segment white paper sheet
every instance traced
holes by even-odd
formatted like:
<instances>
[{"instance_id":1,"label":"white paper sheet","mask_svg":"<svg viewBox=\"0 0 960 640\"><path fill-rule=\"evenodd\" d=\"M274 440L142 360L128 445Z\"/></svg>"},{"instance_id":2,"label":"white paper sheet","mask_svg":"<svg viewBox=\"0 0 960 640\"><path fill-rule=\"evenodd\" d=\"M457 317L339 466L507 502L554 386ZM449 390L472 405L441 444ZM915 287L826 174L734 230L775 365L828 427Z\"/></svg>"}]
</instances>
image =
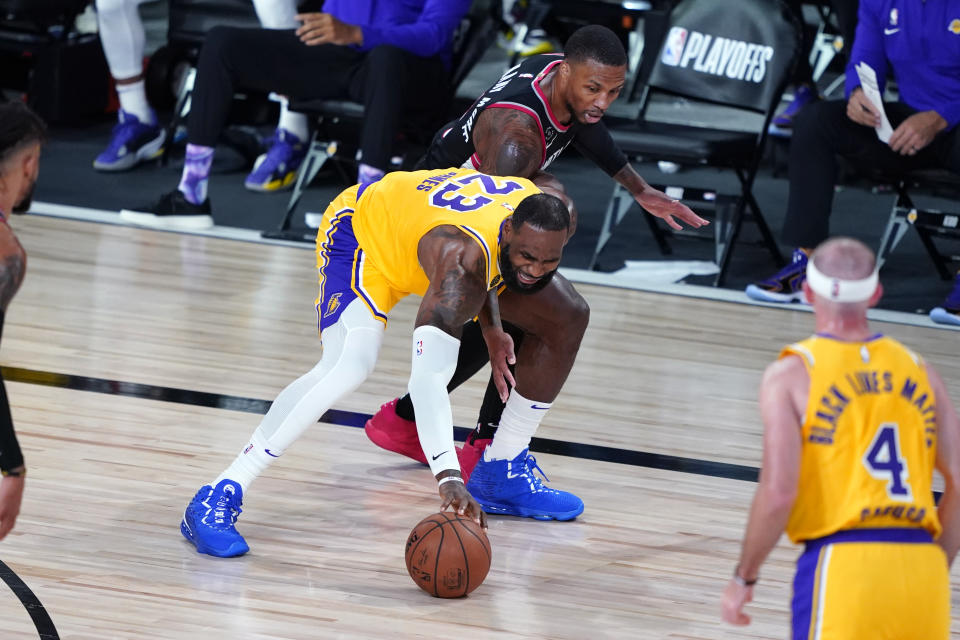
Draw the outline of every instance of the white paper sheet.
<instances>
[{"instance_id":1,"label":"white paper sheet","mask_svg":"<svg viewBox=\"0 0 960 640\"><path fill-rule=\"evenodd\" d=\"M881 115L881 125L875 128L879 139L884 143L888 143L893 130L884 110L882 98L880 93L875 71L867 64L861 61L855 67L858 74L863 92L866 98L877 108Z\"/></svg>"}]
</instances>

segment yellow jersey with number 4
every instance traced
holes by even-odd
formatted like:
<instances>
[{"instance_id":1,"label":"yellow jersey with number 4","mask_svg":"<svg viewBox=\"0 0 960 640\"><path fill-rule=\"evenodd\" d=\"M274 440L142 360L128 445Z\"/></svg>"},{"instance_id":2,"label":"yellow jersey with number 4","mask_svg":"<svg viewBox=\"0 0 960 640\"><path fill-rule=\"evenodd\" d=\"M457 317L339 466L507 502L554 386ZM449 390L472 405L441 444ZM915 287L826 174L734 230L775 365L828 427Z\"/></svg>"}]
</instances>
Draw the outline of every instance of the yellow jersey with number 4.
<instances>
[{"instance_id":1,"label":"yellow jersey with number 4","mask_svg":"<svg viewBox=\"0 0 960 640\"><path fill-rule=\"evenodd\" d=\"M932 493L932 480L937 444L935 400L922 360L894 339L878 335L864 342L845 342L826 335L816 335L785 348L779 357L800 356L810 377L810 391L802 428L802 457L797 496L786 530L793 542L816 539L849 528L916 527L928 530L936 539L941 530Z\"/></svg>"},{"instance_id":2,"label":"yellow jersey with number 4","mask_svg":"<svg viewBox=\"0 0 960 640\"><path fill-rule=\"evenodd\" d=\"M501 281L498 249L501 225L523 199L541 191L530 181L522 178L489 176L470 169L446 169L410 172L395 172L361 190L353 216L353 229L360 247L392 287L400 291L423 295L430 284L419 262L417 248L422 237L432 229L441 225L455 226L475 240L483 250L486 259L488 288L495 288Z\"/></svg>"}]
</instances>

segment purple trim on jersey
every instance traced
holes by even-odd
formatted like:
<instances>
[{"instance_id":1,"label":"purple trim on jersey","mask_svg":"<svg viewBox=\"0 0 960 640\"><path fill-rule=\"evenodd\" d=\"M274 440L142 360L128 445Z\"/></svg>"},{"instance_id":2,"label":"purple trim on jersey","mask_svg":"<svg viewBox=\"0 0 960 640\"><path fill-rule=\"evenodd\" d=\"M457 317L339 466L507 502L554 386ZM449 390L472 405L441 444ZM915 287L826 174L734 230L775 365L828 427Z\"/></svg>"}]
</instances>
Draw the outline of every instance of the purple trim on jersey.
<instances>
[{"instance_id":1,"label":"purple trim on jersey","mask_svg":"<svg viewBox=\"0 0 960 640\"><path fill-rule=\"evenodd\" d=\"M546 66L531 83L535 94L544 105L545 111L551 122L551 124L561 132L566 132L572 124L565 126L559 123L552 111L550 104L539 85L540 81L558 64L564 60L558 60Z\"/></svg>"},{"instance_id":2,"label":"purple trim on jersey","mask_svg":"<svg viewBox=\"0 0 960 640\"><path fill-rule=\"evenodd\" d=\"M490 278L493 266L491 260L492 262L491 250L484 238L476 231L471 228L464 225L458 225L458 228L468 233L474 237L484 250L487 261L487 269L486 278L487 286L489 287Z\"/></svg>"},{"instance_id":3,"label":"purple trim on jersey","mask_svg":"<svg viewBox=\"0 0 960 640\"><path fill-rule=\"evenodd\" d=\"M791 604L792 618L791 622L792 634L792 640L806 640L809 636L811 624L813 601L816 586L815 581L820 558L820 550L816 552L805 552L798 558L796 571L793 586L793 595Z\"/></svg>"},{"instance_id":4,"label":"purple trim on jersey","mask_svg":"<svg viewBox=\"0 0 960 640\"><path fill-rule=\"evenodd\" d=\"M486 106L485 109L496 108L504 108L518 110L532 117L537 124L541 140L541 156L540 167L547 161L547 146L543 127L538 114L533 110L526 106L518 103L508 102L498 102Z\"/></svg>"},{"instance_id":5,"label":"purple trim on jersey","mask_svg":"<svg viewBox=\"0 0 960 640\"><path fill-rule=\"evenodd\" d=\"M365 182L360 184L355 201L359 201L360 197L364 192L373 182Z\"/></svg>"},{"instance_id":6,"label":"purple trim on jersey","mask_svg":"<svg viewBox=\"0 0 960 640\"><path fill-rule=\"evenodd\" d=\"M887 528L863 528L842 530L830 535L817 539L806 541L806 552L816 551L828 544L851 542L887 542L911 544L932 543L933 539L929 531L922 528L891 527Z\"/></svg>"},{"instance_id":7,"label":"purple trim on jersey","mask_svg":"<svg viewBox=\"0 0 960 640\"><path fill-rule=\"evenodd\" d=\"M387 319L387 315L379 310L374 302L364 290L362 282L362 269L365 259L365 255L362 249L358 247L353 262L355 287L353 287L353 291L359 293L375 316L386 323Z\"/></svg>"},{"instance_id":8,"label":"purple trim on jersey","mask_svg":"<svg viewBox=\"0 0 960 640\"><path fill-rule=\"evenodd\" d=\"M320 332L337 322L342 312L357 296L351 287L354 256L359 247L352 226L353 209L345 208L336 213L323 241L320 245L321 264L319 268L320 280L320 289L319 300L317 304L318 326Z\"/></svg>"},{"instance_id":9,"label":"purple trim on jersey","mask_svg":"<svg viewBox=\"0 0 960 640\"><path fill-rule=\"evenodd\" d=\"M846 343L864 343L873 341L884 337L884 334L880 333L875 334L863 340L852 341L843 339L827 332L816 332L815 336Z\"/></svg>"}]
</instances>

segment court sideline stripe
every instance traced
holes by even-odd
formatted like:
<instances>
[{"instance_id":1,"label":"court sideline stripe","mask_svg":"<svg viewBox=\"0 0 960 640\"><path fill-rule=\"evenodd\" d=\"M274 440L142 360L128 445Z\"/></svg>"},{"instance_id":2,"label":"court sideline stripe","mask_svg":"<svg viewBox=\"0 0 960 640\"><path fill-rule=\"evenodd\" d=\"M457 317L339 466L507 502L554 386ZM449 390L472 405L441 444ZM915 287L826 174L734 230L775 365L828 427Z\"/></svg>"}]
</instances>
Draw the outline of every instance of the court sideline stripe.
<instances>
[{"instance_id":1,"label":"court sideline stripe","mask_svg":"<svg viewBox=\"0 0 960 640\"><path fill-rule=\"evenodd\" d=\"M0 577L15 594L29 614L35 626L41 640L59 640L59 635L52 620L44 607L37 597L21 578L4 562L0 561Z\"/></svg>"},{"instance_id":2,"label":"court sideline stripe","mask_svg":"<svg viewBox=\"0 0 960 640\"><path fill-rule=\"evenodd\" d=\"M5 366L1 368L4 380L47 386L183 404L251 413L264 415L271 403L265 400L107 379ZM759 469L750 466L610 447L535 437L531 442L531 449L535 452L679 472L744 481L758 481ZM345 426L362 428L371 415L363 413L331 409L322 416L320 421ZM455 427L455 437L462 442L473 429L462 427Z\"/></svg>"}]
</instances>

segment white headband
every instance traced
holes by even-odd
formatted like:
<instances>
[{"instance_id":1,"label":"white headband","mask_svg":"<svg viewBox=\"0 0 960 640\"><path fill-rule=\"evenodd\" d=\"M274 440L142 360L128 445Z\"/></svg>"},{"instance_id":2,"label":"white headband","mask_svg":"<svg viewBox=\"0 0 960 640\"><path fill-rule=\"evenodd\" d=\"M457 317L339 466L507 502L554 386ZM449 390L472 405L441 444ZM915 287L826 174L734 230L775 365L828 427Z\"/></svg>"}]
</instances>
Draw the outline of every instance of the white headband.
<instances>
[{"instance_id":1,"label":"white headband","mask_svg":"<svg viewBox=\"0 0 960 640\"><path fill-rule=\"evenodd\" d=\"M857 280L846 280L825 275L815 266L812 256L807 262L806 273L806 279L810 287L817 295L835 302L863 302L869 300L876 290L878 285L878 273L876 269L868 278Z\"/></svg>"}]
</instances>

